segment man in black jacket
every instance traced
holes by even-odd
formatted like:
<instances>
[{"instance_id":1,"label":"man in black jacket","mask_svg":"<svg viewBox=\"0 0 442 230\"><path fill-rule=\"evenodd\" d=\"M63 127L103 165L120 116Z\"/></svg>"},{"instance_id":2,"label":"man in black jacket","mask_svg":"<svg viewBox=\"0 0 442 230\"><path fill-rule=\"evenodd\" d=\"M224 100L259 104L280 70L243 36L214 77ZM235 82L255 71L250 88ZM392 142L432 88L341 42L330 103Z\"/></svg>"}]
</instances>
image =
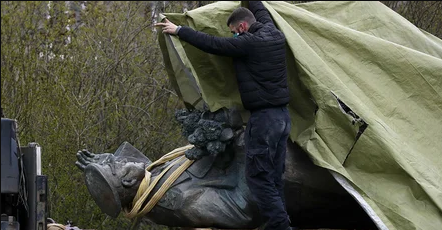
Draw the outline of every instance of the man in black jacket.
<instances>
[{"instance_id":1,"label":"man in black jacket","mask_svg":"<svg viewBox=\"0 0 442 230\"><path fill-rule=\"evenodd\" d=\"M285 167L286 145L290 131L291 125L289 114L286 106L289 101L289 91L287 83L287 75L285 54L285 35L277 29L267 10L260 1L249 1L249 9L242 7L235 10L228 19L227 24L233 34L233 38L216 37L192 29L186 26L177 26L166 19L164 23L157 23L156 26L162 26L163 33L177 35L183 40L207 53L233 57L240 94L244 108L250 111L251 115L245 131L245 148L247 154L246 165L246 174L248 186L259 207L261 213L266 219L265 230L283 230L290 229L290 223L285 207L283 189L284 185L282 178Z\"/></svg>"}]
</instances>

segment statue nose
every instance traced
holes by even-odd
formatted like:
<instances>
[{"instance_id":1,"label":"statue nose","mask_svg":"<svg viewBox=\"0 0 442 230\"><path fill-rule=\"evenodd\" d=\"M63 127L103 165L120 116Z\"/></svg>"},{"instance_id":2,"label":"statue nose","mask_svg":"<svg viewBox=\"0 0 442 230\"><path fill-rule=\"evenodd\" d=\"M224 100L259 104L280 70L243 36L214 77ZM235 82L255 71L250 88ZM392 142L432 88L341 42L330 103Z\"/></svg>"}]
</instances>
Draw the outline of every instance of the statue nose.
<instances>
[{"instance_id":1,"label":"statue nose","mask_svg":"<svg viewBox=\"0 0 442 230\"><path fill-rule=\"evenodd\" d=\"M134 186L137 182L137 179L135 178L129 178L127 179L122 179L122 184L125 188L129 188Z\"/></svg>"}]
</instances>

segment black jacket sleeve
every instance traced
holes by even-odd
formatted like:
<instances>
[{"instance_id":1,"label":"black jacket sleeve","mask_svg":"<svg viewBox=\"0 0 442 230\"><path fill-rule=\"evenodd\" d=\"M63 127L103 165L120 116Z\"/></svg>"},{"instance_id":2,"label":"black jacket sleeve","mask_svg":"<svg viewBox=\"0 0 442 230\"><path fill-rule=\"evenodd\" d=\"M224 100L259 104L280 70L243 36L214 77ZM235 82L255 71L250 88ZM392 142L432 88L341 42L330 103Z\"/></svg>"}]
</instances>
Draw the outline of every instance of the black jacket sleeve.
<instances>
[{"instance_id":1,"label":"black jacket sleeve","mask_svg":"<svg viewBox=\"0 0 442 230\"><path fill-rule=\"evenodd\" d=\"M257 21L262 23L265 24L272 23L270 24L274 25L274 23L267 9L266 9L261 1L249 1L248 6L249 4L249 9L254 15Z\"/></svg>"},{"instance_id":2,"label":"black jacket sleeve","mask_svg":"<svg viewBox=\"0 0 442 230\"><path fill-rule=\"evenodd\" d=\"M217 55L235 57L243 56L247 55L247 39L241 36L234 38L230 38L218 37L207 34L202 32L196 31L191 28L186 26L182 26L178 33L179 38L185 41L199 49L205 52Z\"/></svg>"}]
</instances>

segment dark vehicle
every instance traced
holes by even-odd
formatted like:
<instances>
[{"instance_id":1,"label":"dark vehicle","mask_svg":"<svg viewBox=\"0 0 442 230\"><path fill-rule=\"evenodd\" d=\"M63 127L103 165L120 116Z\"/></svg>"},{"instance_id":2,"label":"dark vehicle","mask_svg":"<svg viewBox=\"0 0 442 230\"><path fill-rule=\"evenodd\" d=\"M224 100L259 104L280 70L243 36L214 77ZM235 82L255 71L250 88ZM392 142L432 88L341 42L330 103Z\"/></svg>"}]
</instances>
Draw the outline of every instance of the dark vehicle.
<instances>
[{"instance_id":1,"label":"dark vehicle","mask_svg":"<svg viewBox=\"0 0 442 230\"><path fill-rule=\"evenodd\" d=\"M30 143L26 146L20 146L17 134L17 121L13 119L4 118L2 110L1 127L1 230L47 230L47 224L48 209L47 200L48 195L47 176L41 174L41 147L36 143Z\"/></svg>"}]
</instances>

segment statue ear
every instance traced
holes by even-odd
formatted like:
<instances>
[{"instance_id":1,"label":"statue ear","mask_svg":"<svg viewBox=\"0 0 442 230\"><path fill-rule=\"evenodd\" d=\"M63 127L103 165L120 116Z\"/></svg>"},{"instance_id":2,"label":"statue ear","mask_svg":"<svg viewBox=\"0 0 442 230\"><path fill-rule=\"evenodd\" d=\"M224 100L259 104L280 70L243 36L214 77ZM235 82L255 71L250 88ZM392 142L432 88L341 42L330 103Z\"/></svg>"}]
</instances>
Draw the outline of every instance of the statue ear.
<instances>
[{"instance_id":1,"label":"statue ear","mask_svg":"<svg viewBox=\"0 0 442 230\"><path fill-rule=\"evenodd\" d=\"M140 160L147 163L147 164L151 164L152 162L150 159L143 154L137 149L129 143L127 142L123 142L119 147L114 154L115 157L125 157L130 158L132 157Z\"/></svg>"}]
</instances>

